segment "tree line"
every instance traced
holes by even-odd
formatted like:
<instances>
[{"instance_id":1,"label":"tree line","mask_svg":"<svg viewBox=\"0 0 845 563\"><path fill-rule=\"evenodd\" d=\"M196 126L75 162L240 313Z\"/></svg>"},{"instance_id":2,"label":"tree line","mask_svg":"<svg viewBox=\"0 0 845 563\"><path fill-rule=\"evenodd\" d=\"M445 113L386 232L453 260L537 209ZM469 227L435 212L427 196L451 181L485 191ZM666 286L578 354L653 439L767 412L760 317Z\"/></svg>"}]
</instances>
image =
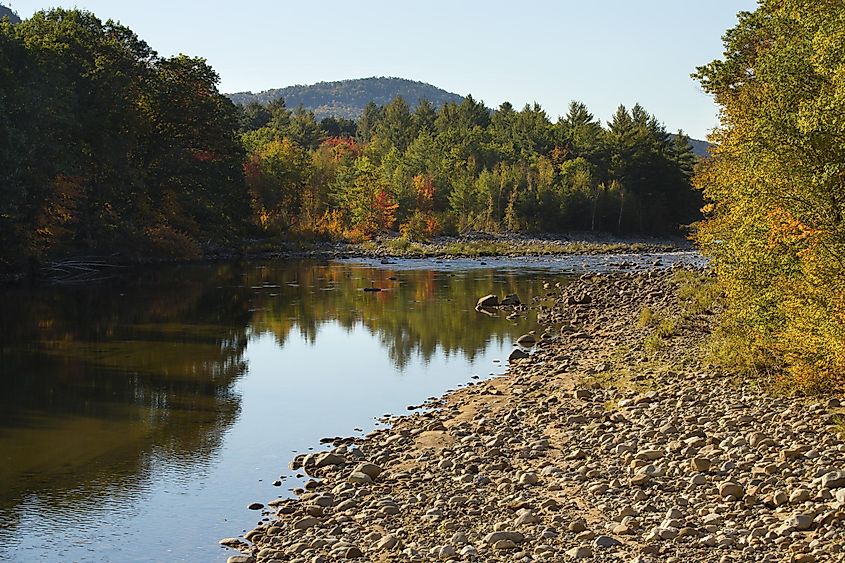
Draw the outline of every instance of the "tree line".
<instances>
[{"instance_id":1,"label":"tree line","mask_svg":"<svg viewBox=\"0 0 845 563\"><path fill-rule=\"evenodd\" d=\"M318 123L311 112L300 107L290 110L281 99L265 105L253 103L242 108L241 137L247 153L246 176L260 227L270 233L299 232L335 238L360 239L396 229L409 238L424 239L440 234L480 230L498 232L556 232L584 230L647 234L671 233L696 219L701 200L690 182L696 157L685 134L670 135L656 117L637 104L629 110L621 105L605 128L581 102L571 102L568 113L553 123L537 103L517 110L507 101L492 112L469 95L461 103L447 103L437 109L423 99L413 111L400 96L382 107L370 102L357 121L327 117Z\"/></svg>"},{"instance_id":2,"label":"tree line","mask_svg":"<svg viewBox=\"0 0 845 563\"><path fill-rule=\"evenodd\" d=\"M619 109L605 126L577 101L554 124L537 103L518 110L506 102L493 111L471 97L437 108L424 99L413 111L400 96L383 106L370 103L357 121L330 117L317 122L310 110L286 107L283 100L238 107L218 91L218 76L203 59L185 56L161 57L127 27L84 11L56 9L40 12L20 23L0 23L0 268L19 269L27 263L70 254L114 254L128 260L149 257L194 258L213 248L231 248L251 237L307 237L358 240L393 231L414 239L475 230L519 232L589 230L647 234L673 232L696 218L700 198L690 185L695 158L685 135L670 136L658 119L640 106Z\"/></svg>"}]
</instances>

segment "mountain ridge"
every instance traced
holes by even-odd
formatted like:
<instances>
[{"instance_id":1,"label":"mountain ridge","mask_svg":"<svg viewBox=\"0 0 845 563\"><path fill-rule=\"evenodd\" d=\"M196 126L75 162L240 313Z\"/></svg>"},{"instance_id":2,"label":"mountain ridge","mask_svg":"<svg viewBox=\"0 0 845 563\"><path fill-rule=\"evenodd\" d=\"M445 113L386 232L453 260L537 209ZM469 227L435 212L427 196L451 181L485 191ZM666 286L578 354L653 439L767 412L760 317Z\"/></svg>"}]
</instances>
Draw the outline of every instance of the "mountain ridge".
<instances>
[{"instance_id":1,"label":"mountain ridge","mask_svg":"<svg viewBox=\"0 0 845 563\"><path fill-rule=\"evenodd\" d=\"M395 77L370 77L366 78L319 82L311 85L294 85L282 88L271 89L256 93L250 92L239 92L226 95L236 104L245 105L256 102L264 104L283 97L288 107L292 108L301 105L314 112L317 120L330 116L356 120L361 114L365 106L371 101L379 105L384 105L400 94L412 108L416 107L421 99L426 99L437 107L449 102L459 103L465 97L423 82Z\"/></svg>"},{"instance_id":2,"label":"mountain ridge","mask_svg":"<svg viewBox=\"0 0 845 563\"><path fill-rule=\"evenodd\" d=\"M18 15L10 8L0 4L0 19L3 19L4 17L8 17L11 23L20 23L21 21Z\"/></svg>"}]
</instances>

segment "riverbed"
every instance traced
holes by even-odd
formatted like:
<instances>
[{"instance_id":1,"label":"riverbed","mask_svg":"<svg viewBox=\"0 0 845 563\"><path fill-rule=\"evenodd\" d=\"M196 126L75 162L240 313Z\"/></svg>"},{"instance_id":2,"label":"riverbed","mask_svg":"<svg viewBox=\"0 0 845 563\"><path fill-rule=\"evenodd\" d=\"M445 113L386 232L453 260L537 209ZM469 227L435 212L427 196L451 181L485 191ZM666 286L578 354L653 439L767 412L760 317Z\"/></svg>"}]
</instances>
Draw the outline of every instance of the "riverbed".
<instances>
[{"instance_id":1,"label":"riverbed","mask_svg":"<svg viewBox=\"0 0 845 563\"><path fill-rule=\"evenodd\" d=\"M294 454L310 450L324 437L363 435L379 425L379 419L460 386L502 373L515 338L537 326L531 314L508 317L481 315L472 310L479 295L516 293L527 303L544 292L544 284L564 284L580 273L662 267L699 260L693 253L657 255L441 260L361 260L270 262L187 265L123 271L95 282L11 288L0 291L0 379L5 387L0 418L0 556L17 561L197 561L226 557L216 540L255 526L262 514L248 509L248 504L286 496L303 482L286 466Z\"/></svg>"}]
</instances>

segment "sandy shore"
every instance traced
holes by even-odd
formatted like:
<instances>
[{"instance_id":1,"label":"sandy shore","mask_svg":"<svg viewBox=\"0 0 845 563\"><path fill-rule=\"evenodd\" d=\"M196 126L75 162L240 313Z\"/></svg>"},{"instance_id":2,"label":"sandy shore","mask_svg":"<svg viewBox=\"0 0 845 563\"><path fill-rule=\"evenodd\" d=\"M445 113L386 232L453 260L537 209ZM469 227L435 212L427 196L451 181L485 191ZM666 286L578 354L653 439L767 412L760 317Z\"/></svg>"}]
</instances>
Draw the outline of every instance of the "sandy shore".
<instances>
[{"instance_id":1,"label":"sandy shore","mask_svg":"<svg viewBox=\"0 0 845 563\"><path fill-rule=\"evenodd\" d=\"M327 451L298 457L291 463L312 477L296 498L268 502L268 521L241 537L220 540L243 553L229 558L229 562L422 561L797 561L841 561L845 556L845 447L839 433L837 399L815 401L771 396L757 386L741 385L705 364L702 346L713 317L708 310L691 314L677 295L676 273L665 271L584 277L566 287L549 287L541 300L527 305L538 313L537 343L529 357L512 361L506 375L462 388L404 417L392 418L392 426ZM675 319L672 330L656 339L653 323L643 322L643 307L663 319Z\"/></svg>"}]
</instances>

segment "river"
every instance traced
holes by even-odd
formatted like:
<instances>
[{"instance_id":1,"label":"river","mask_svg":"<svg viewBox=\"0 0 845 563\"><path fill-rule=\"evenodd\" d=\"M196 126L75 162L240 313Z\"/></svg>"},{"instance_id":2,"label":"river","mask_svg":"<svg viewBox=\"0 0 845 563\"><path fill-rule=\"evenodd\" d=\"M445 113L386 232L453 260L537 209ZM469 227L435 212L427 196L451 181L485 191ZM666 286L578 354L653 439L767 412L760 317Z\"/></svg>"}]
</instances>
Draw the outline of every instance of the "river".
<instances>
[{"instance_id":1,"label":"river","mask_svg":"<svg viewBox=\"0 0 845 563\"><path fill-rule=\"evenodd\" d=\"M310 450L324 437L361 435L381 424L380 418L472 381L502 374L515 338L536 327L533 316L485 316L472 310L479 295L517 293L524 302L543 295L543 283L564 283L574 274L648 266L697 261L695 254L577 257L547 259L401 260L385 264L375 260L264 262L187 265L126 270L95 282L0 289L0 404L0 557L16 561L223 561L229 553L216 540L251 529L263 516L246 506L286 495L303 482L286 466L293 454Z\"/></svg>"}]
</instances>

